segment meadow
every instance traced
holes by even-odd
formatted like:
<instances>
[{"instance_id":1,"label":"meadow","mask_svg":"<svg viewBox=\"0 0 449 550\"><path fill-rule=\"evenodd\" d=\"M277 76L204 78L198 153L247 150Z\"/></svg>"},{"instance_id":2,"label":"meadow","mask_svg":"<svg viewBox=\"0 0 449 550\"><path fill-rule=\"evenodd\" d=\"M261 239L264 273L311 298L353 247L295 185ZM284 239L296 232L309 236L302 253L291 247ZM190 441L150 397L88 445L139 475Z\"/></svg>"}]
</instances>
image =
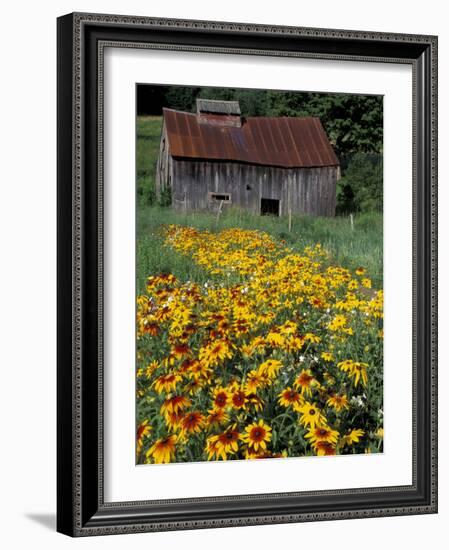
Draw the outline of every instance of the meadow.
<instances>
[{"instance_id":1,"label":"meadow","mask_svg":"<svg viewBox=\"0 0 449 550\"><path fill-rule=\"evenodd\" d=\"M365 266L376 288L382 288L383 272L383 226L382 215L378 213L368 213L354 216L352 228L349 217L317 218L302 216L293 216L290 232L287 219L270 216L256 216L234 209L225 209L218 222L215 214L199 213L177 213L170 208L155 206L139 206L137 218L137 287L139 292L143 291L148 274L160 272L172 272L181 278L202 281L207 280L207 274L187 258L181 256L163 247L163 237L159 229L165 224L177 224L215 231L228 228L237 227L264 231L280 241L285 241L294 251L301 251L307 246L319 243L329 252L333 262L349 269L355 269L359 266Z\"/></svg>"}]
</instances>

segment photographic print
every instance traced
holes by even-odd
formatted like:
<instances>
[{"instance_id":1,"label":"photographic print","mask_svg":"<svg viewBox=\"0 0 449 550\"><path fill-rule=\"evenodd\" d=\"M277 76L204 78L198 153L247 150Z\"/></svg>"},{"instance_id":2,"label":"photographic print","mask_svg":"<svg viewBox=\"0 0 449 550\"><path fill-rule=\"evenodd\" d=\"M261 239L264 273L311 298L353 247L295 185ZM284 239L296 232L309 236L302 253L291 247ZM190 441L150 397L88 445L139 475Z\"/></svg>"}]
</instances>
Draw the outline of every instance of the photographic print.
<instances>
[{"instance_id":1,"label":"photographic print","mask_svg":"<svg viewBox=\"0 0 449 550\"><path fill-rule=\"evenodd\" d=\"M173 86L138 84L136 91L136 232L136 464L142 464L346 455L383 452L383 96L309 92Z\"/></svg>"}]
</instances>

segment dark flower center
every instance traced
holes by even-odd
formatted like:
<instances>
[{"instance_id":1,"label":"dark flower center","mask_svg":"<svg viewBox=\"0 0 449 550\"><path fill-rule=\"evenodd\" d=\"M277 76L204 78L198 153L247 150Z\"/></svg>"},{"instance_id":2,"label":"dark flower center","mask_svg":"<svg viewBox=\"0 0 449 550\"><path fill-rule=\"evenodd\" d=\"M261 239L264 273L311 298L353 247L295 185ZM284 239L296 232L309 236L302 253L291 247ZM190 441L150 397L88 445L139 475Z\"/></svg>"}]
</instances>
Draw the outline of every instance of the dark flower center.
<instances>
[{"instance_id":1,"label":"dark flower center","mask_svg":"<svg viewBox=\"0 0 449 550\"><path fill-rule=\"evenodd\" d=\"M226 395L224 394L218 394L216 398L216 403L219 405L224 405L226 402Z\"/></svg>"},{"instance_id":2,"label":"dark flower center","mask_svg":"<svg viewBox=\"0 0 449 550\"><path fill-rule=\"evenodd\" d=\"M244 400L243 396L240 394L236 394L238 395L235 395L233 400L236 405L240 405L243 404Z\"/></svg>"}]
</instances>

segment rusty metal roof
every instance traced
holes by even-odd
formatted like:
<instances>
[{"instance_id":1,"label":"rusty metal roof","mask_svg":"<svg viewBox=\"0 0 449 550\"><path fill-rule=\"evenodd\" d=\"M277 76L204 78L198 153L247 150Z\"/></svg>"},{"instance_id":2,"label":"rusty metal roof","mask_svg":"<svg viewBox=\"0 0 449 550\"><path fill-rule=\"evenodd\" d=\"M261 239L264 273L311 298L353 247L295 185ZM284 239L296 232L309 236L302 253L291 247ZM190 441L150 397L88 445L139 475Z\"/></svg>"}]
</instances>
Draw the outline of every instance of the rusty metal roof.
<instances>
[{"instance_id":1,"label":"rusty metal roof","mask_svg":"<svg viewBox=\"0 0 449 550\"><path fill-rule=\"evenodd\" d=\"M200 115L163 108L163 113L172 157L211 160L221 160L242 162L261 165L285 167L313 167L338 166L339 162L319 119L315 117L252 117L244 118L240 127L232 124L219 124L214 120L209 123Z\"/></svg>"}]
</instances>

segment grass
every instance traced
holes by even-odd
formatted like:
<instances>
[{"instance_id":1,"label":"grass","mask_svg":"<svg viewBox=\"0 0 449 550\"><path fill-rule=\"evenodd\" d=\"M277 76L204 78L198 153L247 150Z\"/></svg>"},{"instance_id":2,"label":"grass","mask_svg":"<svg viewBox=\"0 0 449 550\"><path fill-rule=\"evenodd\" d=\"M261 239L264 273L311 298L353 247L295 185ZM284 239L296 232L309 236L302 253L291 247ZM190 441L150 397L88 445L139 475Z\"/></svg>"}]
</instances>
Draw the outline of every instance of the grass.
<instances>
[{"instance_id":1,"label":"grass","mask_svg":"<svg viewBox=\"0 0 449 550\"><path fill-rule=\"evenodd\" d=\"M139 116L137 119L137 150L136 154L137 172L137 193L138 203L143 206L155 202L155 175L160 142L162 123L162 117L156 116Z\"/></svg>"},{"instance_id":2,"label":"grass","mask_svg":"<svg viewBox=\"0 0 449 550\"><path fill-rule=\"evenodd\" d=\"M164 246L160 229L163 224L181 224L214 231L232 227L262 230L277 238L285 241L294 251L302 251L305 246L319 243L330 252L333 262L349 269L354 269L361 265L366 268L376 289L382 287L383 250L382 213L366 213L354 217L354 229L351 229L350 219L346 217L324 218L305 216L293 216L292 221L292 228L290 233L287 219L268 216L258 216L234 209L224 211L217 225L216 214L198 213L178 213L169 208L153 206L139 208L137 230L137 255L138 259L137 276L138 293L143 291L146 278L151 274L171 272L183 280L205 281L209 277L198 266L185 257Z\"/></svg>"}]
</instances>

